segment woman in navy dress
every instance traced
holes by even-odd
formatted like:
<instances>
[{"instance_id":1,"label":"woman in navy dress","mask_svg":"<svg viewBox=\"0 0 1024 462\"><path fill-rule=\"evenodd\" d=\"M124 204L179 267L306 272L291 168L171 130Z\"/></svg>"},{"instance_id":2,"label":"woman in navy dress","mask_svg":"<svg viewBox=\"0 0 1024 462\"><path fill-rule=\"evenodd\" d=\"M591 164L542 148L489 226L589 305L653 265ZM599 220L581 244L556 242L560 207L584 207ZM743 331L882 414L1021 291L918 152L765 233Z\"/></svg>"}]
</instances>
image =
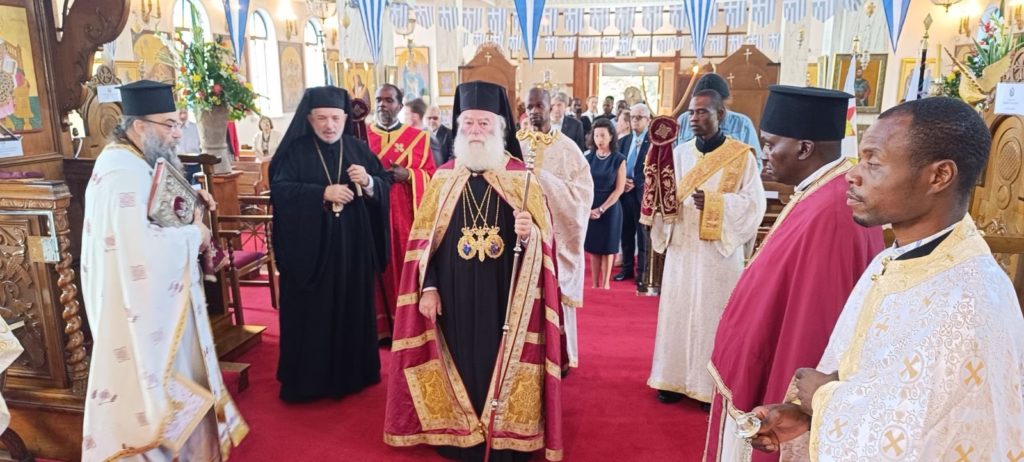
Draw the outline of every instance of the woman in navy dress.
<instances>
[{"instance_id":1,"label":"woman in navy dress","mask_svg":"<svg viewBox=\"0 0 1024 462\"><path fill-rule=\"evenodd\" d=\"M594 184L594 200L584 246L586 251L590 256L590 265L592 276L592 287L608 289L615 257L619 250L622 221L622 212L619 198L624 191L626 180L626 159L616 148L617 139L613 123L607 119L598 119L592 128L594 149L590 150L586 154Z\"/></svg>"}]
</instances>

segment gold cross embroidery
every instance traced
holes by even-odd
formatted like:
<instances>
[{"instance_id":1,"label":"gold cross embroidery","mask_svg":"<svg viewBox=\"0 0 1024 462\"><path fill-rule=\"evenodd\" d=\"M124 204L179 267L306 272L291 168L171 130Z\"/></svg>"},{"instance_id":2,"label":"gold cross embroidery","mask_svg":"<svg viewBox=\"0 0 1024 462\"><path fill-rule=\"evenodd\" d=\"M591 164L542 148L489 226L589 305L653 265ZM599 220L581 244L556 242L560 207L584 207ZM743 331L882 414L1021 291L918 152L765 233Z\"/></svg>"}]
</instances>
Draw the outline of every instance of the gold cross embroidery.
<instances>
[{"instance_id":1,"label":"gold cross embroidery","mask_svg":"<svg viewBox=\"0 0 1024 462\"><path fill-rule=\"evenodd\" d=\"M397 143L394 145L394 149L399 153L404 153L405 149L405 147L403 143Z\"/></svg>"},{"instance_id":2,"label":"gold cross embroidery","mask_svg":"<svg viewBox=\"0 0 1024 462\"><path fill-rule=\"evenodd\" d=\"M968 361L965 365L965 367L970 373L969 377L963 382L968 385L973 381L977 385L981 385L983 381L979 374L980 370L984 367L984 363L980 362L975 366L974 361Z\"/></svg>"},{"instance_id":3,"label":"gold cross embroidery","mask_svg":"<svg viewBox=\"0 0 1024 462\"><path fill-rule=\"evenodd\" d=\"M1024 451L1020 451L1015 455L1012 450L1007 452L1007 461L1010 462L1019 462L1023 460L1024 460Z\"/></svg>"},{"instance_id":4,"label":"gold cross embroidery","mask_svg":"<svg viewBox=\"0 0 1024 462\"><path fill-rule=\"evenodd\" d=\"M835 419L833 429L829 433L836 438L841 438L843 433L843 429L849 422L844 422L839 419Z\"/></svg>"},{"instance_id":5,"label":"gold cross embroidery","mask_svg":"<svg viewBox=\"0 0 1024 462\"><path fill-rule=\"evenodd\" d=\"M889 443L883 447L883 452L887 453L891 450L897 457L902 455L904 451L901 445L902 442L906 440L906 436L901 432L896 435L894 435L892 430L885 432L885 436Z\"/></svg>"},{"instance_id":6,"label":"gold cross embroidery","mask_svg":"<svg viewBox=\"0 0 1024 462\"><path fill-rule=\"evenodd\" d=\"M921 362L921 358L916 355L912 358L903 360L905 367L901 374L907 376L908 380L912 380L916 378L919 374L917 367Z\"/></svg>"},{"instance_id":7,"label":"gold cross embroidery","mask_svg":"<svg viewBox=\"0 0 1024 462\"><path fill-rule=\"evenodd\" d=\"M967 450L964 450L962 445L958 444L955 449L959 457L956 462L970 462L970 455L974 450L973 446L969 446Z\"/></svg>"}]
</instances>

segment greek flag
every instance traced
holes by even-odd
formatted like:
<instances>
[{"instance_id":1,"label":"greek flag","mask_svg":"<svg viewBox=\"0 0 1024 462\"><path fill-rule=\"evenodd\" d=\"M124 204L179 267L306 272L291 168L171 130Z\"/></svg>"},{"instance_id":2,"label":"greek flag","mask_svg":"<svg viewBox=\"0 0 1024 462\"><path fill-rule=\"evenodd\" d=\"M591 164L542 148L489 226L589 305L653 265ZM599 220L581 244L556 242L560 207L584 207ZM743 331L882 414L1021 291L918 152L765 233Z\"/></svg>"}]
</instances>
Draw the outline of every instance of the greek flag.
<instances>
[{"instance_id":1,"label":"greek flag","mask_svg":"<svg viewBox=\"0 0 1024 462\"><path fill-rule=\"evenodd\" d=\"M540 28L542 15L544 11L545 0L515 0L515 5L527 57L531 63L533 61L535 52Z\"/></svg>"},{"instance_id":2,"label":"greek flag","mask_svg":"<svg viewBox=\"0 0 1024 462\"><path fill-rule=\"evenodd\" d=\"M728 37L728 48L731 52L735 52L735 50L739 49L743 42L743 37L736 35L732 35Z\"/></svg>"},{"instance_id":3,"label":"greek flag","mask_svg":"<svg viewBox=\"0 0 1024 462\"><path fill-rule=\"evenodd\" d=\"M618 47L617 54L620 56L630 56L632 53L633 43L633 39L631 35L625 35L619 37Z\"/></svg>"},{"instance_id":4,"label":"greek flag","mask_svg":"<svg viewBox=\"0 0 1024 462\"><path fill-rule=\"evenodd\" d=\"M610 55L614 50L616 37L605 37L601 39L601 51L603 55Z\"/></svg>"},{"instance_id":5,"label":"greek flag","mask_svg":"<svg viewBox=\"0 0 1024 462\"><path fill-rule=\"evenodd\" d=\"M843 0L844 2L845 9L849 11L858 11L861 7L863 3L863 0Z\"/></svg>"},{"instance_id":6,"label":"greek flag","mask_svg":"<svg viewBox=\"0 0 1024 462\"><path fill-rule=\"evenodd\" d=\"M677 31L683 31L687 26L686 7L682 4L669 6L669 22L671 27Z\"/></svg>"},{"instance_id":7,"label":"greek flag","mask_svg":"<svg viewBox=\"0 0 1024 462\"><path fill-rule=\"evenodd\" d=\"M456 14L456 7L450 6L440 6L438 10L438 16L440 27L446 31L452 31L457 27Z\"/></svg>"},{"instance_id":8,"label":"greek flag","mask_svg":"<svg viewBox=\"0 0 1024 462\"><path fill-rule=\"evenodd\" d=\"M722 7L724 11L724 19L726 24L731 28L740 28L746 21L747 0L723 0Z\"/></svg>"},{"instance_id":9,"label":"greek flag","mask_svg":"<svg viewBox=\"0 0 1024 462\"><path fill-rule=\"evenodd\" d=\"M391 3L389 7L389 14L392 25L397 29L404 29L408 23L409 13L409 5L404 3Z\"/></svg>"},{"instance_id":10,"label":"greek flag","mask_svg":"<svg viewBox=\"0 0 1024 462\"><path fill-rule=\"evenodd\" d=\"M574 54L576 47L576 37L563 37L561 43L561 49L563 53L570 54Z\"/></svg>"},{"instance_id":11,"label":"greek flag","mask_svg":"<svg viewBox=\"0 0 1024 462\"><path fill-rule=\"evenodd\" d=\"M890 41L894 54L906 18L908 9L910 4L910 0L881 0L882 7L885 12L887 22Z\"/></svg>"},{"instance_id":12,"label":"greek flag","mask_svg":"<svg viewBox=\"0 0 1024 462\"><path fill-rule=\"evenodd\" d=\"M421 5L413 7L417 25L429 30L433 25L433 6L428 6Z\"/></svg>"},{"instance_id":13,"label":"greek flag","mask_svg":"<svg viewBox=\"0 0 1024 462\"><path fill-rule=\"evenodd\" d=\"M588 24L598 32L601 33L609 26L610 20L610 11L606 8L592 8L590 12L590 20Z\"/></svg>"},{"instance_id":14,"label":"greek flag","mask_svg":"<svg viewBox=\"0 0 1024 462\"><path fill-rule=\"evenodd\" d=\"M386 0L356 0L359 13L373 61L375 64L380 62L382 27L383 12L386 4Z\"/></svg>"},{"instance_id":15,"label":"greek flag","mask_svg":"<svg viewBox=\"0 0 1024 462\"><path fill-rule=\"evenodd\" d=\"M783 0L783 17L789 22L794 23L802 20L806 15L806 6L807 0Z\"/></svg>"},{"instance_id":16,"label":"greek flag","mask_svg":"<svg viewBox=\"0 0 1024 462\"><path fill-rule=\"evenodd\" d=\"M594 45L594 37L581 37L579 45L581 53L585 54L589 54L593 51Z\"/></svg>"},{"instance_id":17,"label":"greek flag","mask_svg":"<svg viewBox=\"0 0 1024 462\"><path fill-rule=\"evenodd\" d=\"M635 11L633 7L621 7L615 9L616 26L620 34L624 34L632 30L635 22Z\"/></svg>"},{"instance_id":18,"label":"greek flag","mask_svg":"<svg viewBox=\"0 0 1024 462\"><path fill-rule=\"evenodd\" d=\"M723 36L713 36L708 39L708 49L710 53L717 54L721 54L725 51L723 50L725 41Z\"/></svg>"},{"instance_id":19,"label":"greek flag","mask_svg":"<svg viewBox=\"0 0 1024 462\"><path fill-rule=\"evenodd\" d=\"M547 7L544 13L548 19L546 30L547 32L542 31L542 34L551 35L555 34L558 28L557 22L559 18L560 9L556 8Z\"/></svg>"},{"instance_id":20,"label":"greek flag","mask_svg":"<svg viewBox=\"0 0 1024 462\"><path fill-rule=\"evenodd\" d=\"M637 37L634 43L635 48L639 55L648 55L651 50L651 36L643 36L641 37Z\"/></svg>"},{"instance_id":21,"label":"greek flag","mask_svg":"<svg viewBox=\"0 0 1024 462\"><path fill-rule=\"evenodd\" d=\"M834 16L835 10L836 0L812 0L812 14L818 21L823 22Z\"/></svg>"},{"instance_id":22,"label":"greek flag","mask_svg":"<svg viewBox=\"0 0 1024 462\"><path fill-rule=\"evenodd\" d=\"M567 8L563 10L564 22L564 27L567 33L571 35L578 35L582 29L583 23L583 12L582 8Z\"/></svg>"},{"instance_id":23,"label":"greek flag","mask_svg":"<svg viewBox=\"0 0 1024 462\"><path fill-rule=\"evenodd\" d=\"M555 53L556 49L557 38L553 36L544 37L544 46L546 54L552 55Z\"/></svg>"},{"instance_id":24,"label":"greek flag","mask_svg":"<svg viewBox=\"0 0 1024 462\"><path fill-rule=\"evenodd\" d=\"M462 26L466 31L474 33L481 31L483 24L483 13L482 8L476 7L472 8L464 8L462 12Z\"/></svg>"},{"instance_id":25,"label":"greek flag","mask_svg":"<svg viewBox=\"0 0 1024 462\"><path fill-rule=\"evenodd\" d=\"M249 10L250 0L237 0L237 8L233 8L230 0L224 0L224 8L229 35L230 40L233 46L236 63L241 63L241 58L244 46L246 41L244 40Z\"/></svg>"},{"instance_id":26,"label":"greek flag","mask_svg":"<svg viewBox=\"0 0 1024 462\"><path fill-rule=\"evenodd\" d=\"M489 8L487 12L488 22L488 29L493 35L500 36L504 36L506 25L506 21L508 10L505 8Z\"/></svg>"},{"instance_id":27,"label":"greek flag","mask_svg":"<svg viewBox=\"0 0 1024 462\"><path fill-rule=\"evenodd\" d=\"M479 46L483 44L485 40L485 35L481 33L471 33L471 39L472 37L471 43L475 46Z\"/></svg>"},{"instance_id":28,"label":"greek flag","mask_svg":"<svg viewBox=\"0 0 1024 462\"><path fill-rule=\"evenodd\" d=\"M650 32L654 32L661 27L663 23L662 10L661 6L644 6L641 11L642 24L643 28Z\"/></svg>"},{"instance_id":29,"label":"greek flag","mask_svg":"<svg viewBox=\"0 0 1024 462\"><path fill-rule=\"evenodd\" d=\"M760 50L762 47L762 37L759 33L755 35L748 35L746 38L746 43L752 45Z\"/></svg>"},{"instance_id":30,"label":"greek flag","mask_svg":"<svg viewBox=\"0 0 1024 462\"><path fill-rule=\"evenodd\" d=\"M775 18L775 0L751 0L751 21L762 27L773 22Z\"/></svg>"},{"instance_id":31,"label":"greek flag","mask_svg":"<svg viewBox=\"0 0 1024 462\"><path fill-rule=\"evenodd\" d=\"M513 35L509 37L508 43L508 47L511 53L518 52L522 47L522 37Z\"/></svg>"},{"instance_id":32,"label":"greek flag","mask_svg":"<svg viewBox=\"0 0 1024 462\"><path fill-rule=\"evenodd\" d=\"M703 57L705 42L707 38L712 19L717 13L715 6L715 0L687 0L685 4L689 21L690 31L693 38L693 51L698 59Z\"/></svg>"},{"instance_id":33,"label":"greek flag","mask_svg":"<svg viewBox=\"0 0 1024 462\"><path fill-rule=\"evenodd\" d=\"M679 50L688 49L692 49L692 40L690 36L684 36L676 38L678 39L675 42L675 49Z\"/></svg>"},{"instance_id":34,"label":"greek flag","mask_svg":"<svg viewBox=\"0 0 1024 462\"><path fill-rule=\"evenodd\" d=\"M780 44L780 34L776 33L768 35L767 44L768 42L767 48L772 51L778 51Z\"/></svg>"}]
</instances>

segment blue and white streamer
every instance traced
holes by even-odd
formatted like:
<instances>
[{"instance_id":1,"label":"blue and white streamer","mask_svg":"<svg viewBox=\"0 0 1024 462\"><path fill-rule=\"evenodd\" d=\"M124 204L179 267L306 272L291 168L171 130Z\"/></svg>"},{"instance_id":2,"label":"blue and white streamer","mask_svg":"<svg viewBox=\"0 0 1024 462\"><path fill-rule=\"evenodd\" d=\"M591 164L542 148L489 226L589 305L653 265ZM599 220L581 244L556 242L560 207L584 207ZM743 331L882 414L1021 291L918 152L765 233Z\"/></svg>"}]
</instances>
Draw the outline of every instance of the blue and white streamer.
<instances>
[{"instance_id":1,"label":"blue and white streamer","mask_svg":"<svg viewBox=\"0 0 1024 462\"><path fill-rule=\"evenodd\" d=\"M576 37L563 37L561 41L561 51L566 54L573 54L576 49Z\"/></svg>"},{"instance_id":2,"label":"blue and white streamer","mask_svg":"<svg viewBox=\"0 0 1024 462\"><path fill-rule=\"evenodd\" d=\"M515 6L523 39L524 46L528 60L533 62L535 52L544 10L545 0L515 0Z\"/></svg>"},{"instance_id":3,"label":"blue and white streamer","mask_svg":"<svg viewBox=\"0 0 1024 462\"><path fill-rule=\"evenodd\" d=\"M616 37L603 37L601 40L601 49L602 55L606 56L611 55L615 48L616 41Z\"/></svg>"},{"instance_id":4,"label":"blue and white streamer","mask_svg":"<svg viewBox=\"0 0 1024 462\"><path fill-rule=\"evenodd\" d=\"M618 56L629 56L632 54L633 46L633 39L632 35L624 35L619 37L617 52Z\"/></svg>"},{"instance_id":5,"label":"blue and white streamer","mask_svg":"<svg viewBox=\"0 0 1024 462\"><path fill-rule=\"evenodd\" d=\"M505 8L489 8L487 12L488 30L494 35L501 37L505 35L508 14L508 10Z\"/></svg>"},{"instance_id":6,"label":"blue and white streamer","mask_svg":"<svg viewBox=\"0 0 1024 462\"><path fill-rule=\"evenodd\" d=\"M356 2L363 27L366 34L367 43L374 63L379 63L382 44L382 26L383 14L386 7L386 0L356 0Z\"/></svg>"},{"instance_id":7,"label":"blue and white streamer","mask_svg":"<svg viewBox=\"0 0 1024 462\"><path fill-rule=\"evenodd\" d=\"M775 0L751 0L751 22L763 27L775 21Z\"/></svg>"},{"instance_id":8,"label":"blue and white streamer","mask_svg":"<svg viewBox=\"0 0 1024 462\"><path fill-rule=\"evenodd\" d=\"M250 0L236 0L236 9L231 4L232 0L224 0L225 15L229 33L229 37L233 47L236 63L241 63L242 54L245 43L245 34L250 3Z\"/></svg>"},{"instance_id":9,"label":"blue and white streamer","mask_svg":"<svg viewBox=\"0 0 1024 462\"><path fill-rule=\"evenodd\" d=\"M621 35L631 31L632 31L635 23L635 9L632 7L620 7L615 9L616 27Z\"/></svg>"},{"instance_id":10,"label":"blue and white streamer","mask_svg":"<svg viewBox=\"0 0 1024 462\"><path fill-rule=\"evenodd\" d=\"M544 16L547 20L542 22L541 35L553 35L557 30L557 23L559 16L559 9L550 7L545 9Z\"/></svg>"},{"instance_id":11,"label":"blue and white streamer","mask_svg":"<svg viewBox=\"0 0 1024 462\"><path fill-rule=\"evenodd\" d=\"M724 47L725 41L724 37L719 35L720 36L714 36L709 38L707 42L708 51L713 54L720 54L724 53Z\"/></svg>"},{"instance_id":12,"label":"blue and white streamer","mask_svg":"<svg viewBox=\"0 0 1024 462\"><path fill-rule=\"evenodd\" d=\"M762 47L762 41L763 43L762 37L760 34L748 35L744 43L752 45L760 50Z\"/></svg>"},{"instance_id":13,"label":"blue and white streamer","mask_svg":"<svg viewBox=\"0 0 1024 462\"><path fill-rule=\"evenodd\" d=\"M747 0L723 0L720 5L724 11L724 16L725 24L734 29L740 27L746 22L747 6Z\"/></svg>"},{"instance_id":14,"label":"blue and white streamer","mask_svg":"<svg viewBox=\"0 0 1024 462\"><path fill-rule=\"evenodd\" d=\"M462 11L462 26L467 32L476 33L481 32L483 25L483 9L478 7L471 8L464 8Z\"/></svg>"},{"instance_id":15,"label":"blue and white streamer","mask_svg":"<svg viewBox=\"0 0 1024 462\"><path fill-rule=\"evenodd\" d=\"M834 16L836 4L837 0L812 0L812 14L818 21L823 22Z\"/></svg>"},{"instance_id":16,"label":"blue and white streamer","mask_svg":"<svg viewBox=\"0 0 1024 462\"><path fill-rule=\"evenodd\" d=\"M389 7L389 13L391 24L397 29L403 29L407 26L408 22L410 7L407 3L391 3Z\"/></svg>"},{"instance_id":17,"label":"blue and white streamer","mask_svg":"<svg viewBox=\"0 0 1024 462\"><path fill-rule=\"evenodd\" d=\"M677 4L669 7L669 23L671 27L677 31L682 31L687 28L688 20L686 13L686 8L684 4Z\"/></svg>"},{"instance_id":18,"label":"blue and white streamer","mask_svg":"<svg viewBox=\"0 0 1024 462\"><path fill-rule=\"evenodd\" d=\"M544 47L546 54L552 55L555 53L556 49L557 42L557 38L553 36L544 37Z\"/></svg>"},{"instance_id":19,"label":"blue and white streamer","mask_svg":"<svg viewBox=\"0 0 1024 462\"><path fill-rule=\"evenodd\" d=\"M634 41L634 46L638 54L647 56L651 50L651 40L652 40L650 36L643 36L637 37Z\"/></svg>"},{"instance_id":20,"label":"blue and white streamer","mask_svg":"<svg viewBox=\"0 0 1024 462\"><path fill-rule=\"evenodd\" d=\"M767 46L768 50L775 51L777 52L779 50L780 42L780 34L774 33L768 36L767 42Z\"/></svg>"},{"instance_id":21,"label":"blue and white streamer","mask_svg":"<svg viewBox=\"0 0 1024 462\"><path fill-rule=\"evenodd\" d=\"M907 14L910 3L910 0L882 0L882 7L885 13L887 22L890 41L893 52L895 52L898 42Z\"/></svg>"},{"instance_id":22,"label":"blue and white streamer","mask_svg":"<svg viewBox=\"0 0 1024 462\"><path fill-rule=\"evenodd\" d=\"M744 37L736 35L732 35L728 37L728 48L729 52L734 52L739 49L743 42Z\"/></svg>"},{"instance_id":23,"label":"blue and white streamer","mask_svg":"<svg viewBox=\"0 0 1024 462\"><path fill-rule=\"evenodd\" d=\"M689 20L690 31L693 39L693 51L698 59L704 57L704 48L713 17L718 13L715 7L715 0L686 0L685 3Z\"/></svg>"},{"instance_id":24,"label":"blue and white streamer","mask_svg":"<svg viewBox=\"0 0 1024 462\"><path fill-rule=\"evenodd\" d=\"M563 26L568 34L573 35L577 35L582 31L583 25L583 12L582 8L567 8L563 10Z\"/></svg>"},{"instance_id":25,"label":"blue and white streamer","mask_svg":"<svg viewBox=\"0 0 1024 462\"><path fill-rule=\"evenodd\" d=\"M522 37L520 36L513 35L509 37L508 44L509 51L513 54L519 52L522 47Z\"/></svg>"},{"instance_id":26,"label":"blue and white streamer","mask_svg":"<svg viewBox=\"0 0 1024 462\"><path fill-rule=\"evenodd\" d=\"M594 37L581 37L580 39L579 46L581 53L585 54L589 54L593 51L594 47Z\"/></svg>"},{"instance_id":27,"label":"blue and white streamer","mask_svg":"<svg viewBox=\"0 0 1024 462\"><path fill-rule=\"evenodd\" d=\"M589 25L599 33L602 33L610 25L610 11L606 8L592 8L590 11Z\"/></svg>"},{"instance_id":28,"label":"blue and white streamer","mask_svg":"<svg viewBox=\"0 0 1024 462\"><path fill-rule=\"evenodd\" d=\"M457 18L457 9L453 6L440 6L438 10L438 20L441 28L446 31L454 31L458 25Z\"/></svg>"},{"instance_id":29,"label":"blue and white streamer","mask_svg":"<svg viewBox=\"0 0 1024 462\"><path fill-rule=\"evenodd\" d=\"M652 33L662 26L663 22L662 8L659 6L646 6L641 9L641 24L644 29Z\"/></svg>"},{"instance_id":30,"label":"blue and white streamer","mask_svg":"<svg viewBox=\"0 0 1024 462\"><path fill-rule=\"evenodd\" d=\"M414 7L414 12L418 27L419 25L426 29L430 29L433 25L434 7L427 5L419 5Z\"/></svg>"},{"instance_id":31,"label":"blue and white streamer","mask_svg":"<svg viewBox=\"0 0 1024 462\"><path fill-rule=\"evenodd\" d=\"M807 0L783 0L783 16L788 22L793 23L802 21L806 15L806 10Z\"/></svg>"}]
</instances>

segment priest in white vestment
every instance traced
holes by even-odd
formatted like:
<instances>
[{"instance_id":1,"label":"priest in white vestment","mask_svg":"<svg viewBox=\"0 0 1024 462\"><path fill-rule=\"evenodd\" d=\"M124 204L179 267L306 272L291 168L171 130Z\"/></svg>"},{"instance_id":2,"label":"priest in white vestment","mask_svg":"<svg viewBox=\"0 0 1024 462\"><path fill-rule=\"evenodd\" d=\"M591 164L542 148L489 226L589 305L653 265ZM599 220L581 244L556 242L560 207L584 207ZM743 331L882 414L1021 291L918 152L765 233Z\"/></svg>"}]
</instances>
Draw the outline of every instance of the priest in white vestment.
<instances>
[{"instance_id":1,"label":"priest in white vestment","mask_svg":"<svg viewBox=\"0 0 1024 462\"><path fill-rule=\"evenodd\" d=\"M13 328L0 317L0 373L6 370L21 354L24 350L22 346L16 337L13 332ZM2 433L8 428L11 418L10 412L4 399L0 396L0 433ZM18 324L23 324L23 322L19 322Z\"/></svg>"},{"instance_id":2,"label":"priest in white vestment","mask_svg":"<svg viewBox=\"0 0 1024 462\"><path fill-rule=\"evenodd\" d=\"M782 446L782 460L843 461L905 460L910 461L1024 461L1024 321L1013 285L992 254L967 209L969 196L988 158L992 138L983 120L965 103L948 98L926 98L891 108L865 134L860 145L860 162L846 175L850 185L848 200L857 223L868 226L892 222L896 243L873 260L850 296L817 369L798 369L790 403L758 407L753 411L763 422L752 442L756 448L772 451Z\"/></svg>"},{"instance_id":3,"label":"priest in white vestment","mask_svg":"<svg viewBox=\"0 0 1024 462\"><path fill-rule=\"evenodd\" d=\"M524 132L535 131L548 135L534 138L524 134L519 136L522 153L532 152L536 154L534 170L537 174L553 218L553 227L557 249L557 268L563 313L563 326L566 338L566 351L570 367L578 367L579 356L576 311L583 304L583 286L585 274L585 263L584 242L589 221L594 192L589 164L574 141L552 127L550 120L550 95L542 89L534 88L529 92L527 104L529 127L524 128Z\"/></svg>"},{"instance_id":4,"label":"priest in white vestment","mask_svg":"<svg viewBox=\"0 0 1024 462\"><path fill-rule=\"evenodd\" d=\"M249 430L223 384L208 318L198 258L201 250L210 244L210 231L201 223L201 213L194 214L195 224L176 227L159 227L149 221L147 212L154 166L159 158L180 167L173 150L182 134L170 86L147 80L121 86L123 115L113 140L98 157L86 191L81 270L85 305L94 341L85 406L82 455L84 461L126 460L207 462L225 460L231 447L238 444ZM212 198L203 192L202 198L213 206Z\"/></svg>"},{"instance_id":5,"label":"priest in white vestment","mask_svg":"<svg viewBox=\"0 0 1024 462\"><path fill-rule=\"evenodd\" d=\"M675 147L672 154L679 208L674 215L654 214L651 232L651 241L655 251L665 255L657 329L649 386L657 390L659 399L665 403L678 402L684 395L704 403L711 403L714 384L707 370L718 324L728 299L744 268L744 244L755 236L766 209L765 195L752 147L726 136L720 128L720 122L725 115L725 107L721 96L713 90L704 90L691 97L689 125L696 137Z\"/></svg>"}]
</instances>

